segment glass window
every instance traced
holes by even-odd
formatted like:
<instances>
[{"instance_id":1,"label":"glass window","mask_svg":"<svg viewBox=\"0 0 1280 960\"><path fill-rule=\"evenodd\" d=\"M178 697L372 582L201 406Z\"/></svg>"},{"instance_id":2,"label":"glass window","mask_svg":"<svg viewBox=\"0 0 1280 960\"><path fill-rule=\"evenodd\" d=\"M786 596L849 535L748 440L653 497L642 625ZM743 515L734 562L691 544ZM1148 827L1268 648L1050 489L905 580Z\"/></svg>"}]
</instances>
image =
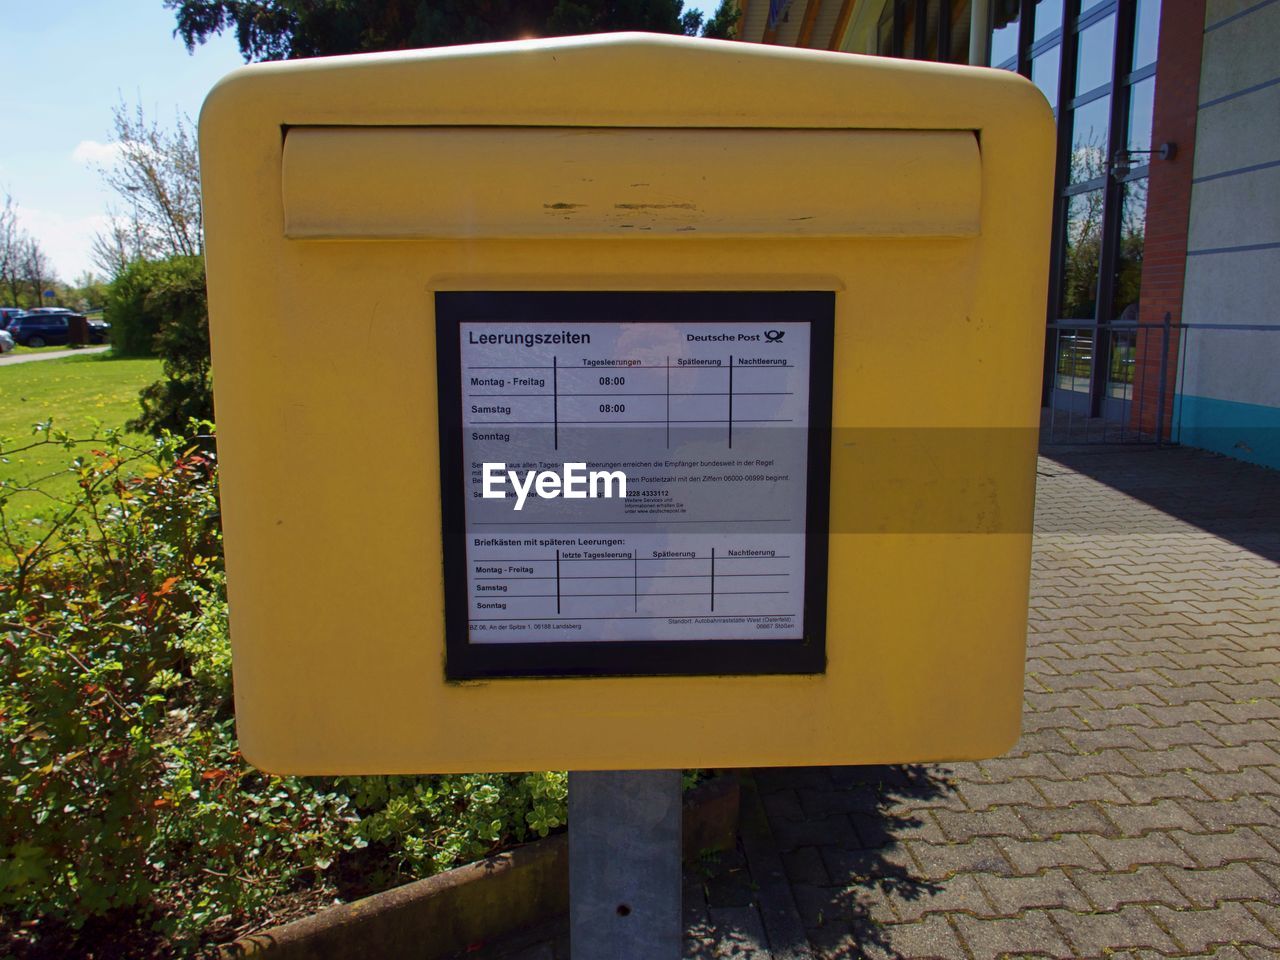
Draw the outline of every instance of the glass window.
<instances>
[{"instance_id":1,"label":"glass window","mask_svg":"<svg viewBox=\"0 0 1280 960\"><path fill-rule=\"evenodd\" d=\"M1067 197L1067 214L1065 219L1064 256L1062 279L1061 317L1065 319L1093 320L1096 316L1098 279L1103 222L1103 190L1093 190Z\"/></svg>"},{"instance_id":2,"label":"glass window","mask_svg":"<svg viewBox=\"0 0 1280 960\"><path fill-rule=\"evenodd\" d=\"M1106 175L1108 167L1108 149L1111 97L1106 95L1075 109L1072 118L1072 141L1068 179L1069 184L1084 183Z\"/></svg>"},{"instance_id":3,"label":"glass window","mask_svg":"<svg viewBox=\"0 0 1280 960\"><path fill-rule=\"evenodd\" d=\"M1017 0L993 0L992 9L991 66L1002 67L1016 58L1019 32L1019 5ZM1016 65L1011 65L1011 69L1016 69Z\"/></svg>"},{"instance_id":4,"label":"glass window","mask_svg":"<svg viewBox=\"0 0 1280 960\"><path fill-rule=\"evenodd\" d=\"M1046 97L1051 107L1056 111L1057 105L1058 86L1061 49L1060 45L1056 45L1038 55L1032 62L1031 75L1032 81L1039 87Z\"/></svg>"},{"instance_id":5,"label":"glass window","mask_svg":"<svg viewBox=\"0 0 1280 960\"><path fill-rule=\"evenodd\" d=\"M1153 121L1155 78L1153 77L1132 85L1130 92L1129 132L1127 140L1127 148L1132 151L1150 150ZM1147 156L1137 156L1133 161L1135 165L1147 162Z\"/></svg>"},{"instance_id":6,"label":"glass window","mask_svg":"<svg viewBox=\"0 0 1280 960\"><path fill-rule=\"evenodd\" d=\"M1114 275L1113 312L1115 320L1123 322L1137 322L1145 235L1148 179L1142 178L1123 183L1122 190L1119 242Z\"/></svg>"},{"instance_id":7,"label":"glass window","mask_svg":"<svg viewBox=\"0 0 1280 960\"><path fill-rule=\"evenodd\" d=\"M1077 96L1110 82L1112 75L1114 50L1115 16L1113 13L1080 32L1079 38L1075 92Z\"/></svg>"},{"instance_id":8,"label":"glass window","mask_svg":"<svg viewBox=\"0 0 1280 960\"><path fill-rule=\"evenodd\" d=\"M1034 13L1033 28L1033 43L1043 39L1062 26L1063 12L1063 0L1037 0Z\"/></svg>"},{"instance_id":9,"label":"glass window","mask_svg":"<svg viewBox=\"0 0 1280 960\"><path fill-rule=\"evenodd\" d=\"M1107 372L1107 395L1115 399L1130 400L1132 396L1136 358L1136 331L1112 331L1110 335L1110 354Z\"/></svg>"},{"instance_id":10,"label":"glass window","mask_svg":"<svg viewBox=\"0 0 1280 960\"><path fill-rule=\"evenodd\" d=\"M1062 328L1058 336L1057 345L1057 388L1065 390L1088 393L1091 375L1094 334L1092 330L1081 328Z\"/></svg>"},{"instance_id":11,"label":"glass window","mask_svg":"<svg viewBox=\"0 0 1280 960\"><path fill-rule=\"evenodd\" d=\"M1136 16L1134 48L1132 68L1137 69L1156 61L1161 0L1138 0Z\"/></svg>"}]
</instances>

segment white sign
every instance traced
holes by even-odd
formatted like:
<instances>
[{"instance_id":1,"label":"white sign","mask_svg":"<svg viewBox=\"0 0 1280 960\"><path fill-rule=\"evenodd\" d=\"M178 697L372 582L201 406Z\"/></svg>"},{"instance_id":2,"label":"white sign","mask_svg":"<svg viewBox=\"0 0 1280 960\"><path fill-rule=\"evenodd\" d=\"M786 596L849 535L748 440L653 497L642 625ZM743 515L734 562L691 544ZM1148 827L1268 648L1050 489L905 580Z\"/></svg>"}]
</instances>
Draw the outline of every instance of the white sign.
<instances>
[{"instance_id":1,"label":"white sign","mask_svg":"<svg viewBox=\"0 0 1280 960\"><path fill-rule=\"evenodd\" d=\"M545 322L462 322L459 327L469 641L473 644L580 641L801 640L804 634L806 500L808 477L810 325L804 322L736 323L731 320L671 323ZM561 474L624 473L626 498L543 496L537 491L519 499L511 484L549 472Z\"/></svg>"}]
</instances>

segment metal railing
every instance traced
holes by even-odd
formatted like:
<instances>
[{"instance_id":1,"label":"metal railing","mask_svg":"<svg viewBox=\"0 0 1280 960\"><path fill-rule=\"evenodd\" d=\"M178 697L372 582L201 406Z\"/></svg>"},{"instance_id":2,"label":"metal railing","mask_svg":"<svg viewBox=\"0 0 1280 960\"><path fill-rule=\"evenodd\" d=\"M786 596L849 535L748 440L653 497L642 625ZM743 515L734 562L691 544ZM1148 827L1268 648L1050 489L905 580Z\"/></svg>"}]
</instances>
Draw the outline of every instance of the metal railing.
<instances>
[{"instance_id":1,"label":"metal railing","mask_svg":"<svg viewBox=\"0 0 1280 960\"><path fill-rule=\"evenodd\" d=\"M1207 323L1172 323L1169 313L1161 323L1098 323L1090 321L1060 321L1049 324L1047 338L1042 442L1049 444L1169 444L1181 441L1184 399L1189 358L1194 368L1208 356L1203 351L1241 349L1238 345L1226 346L1222 340L1210 348L1205 339L1218 332L1280 333L1279 324Z\"/></svg>"}]
</instances>

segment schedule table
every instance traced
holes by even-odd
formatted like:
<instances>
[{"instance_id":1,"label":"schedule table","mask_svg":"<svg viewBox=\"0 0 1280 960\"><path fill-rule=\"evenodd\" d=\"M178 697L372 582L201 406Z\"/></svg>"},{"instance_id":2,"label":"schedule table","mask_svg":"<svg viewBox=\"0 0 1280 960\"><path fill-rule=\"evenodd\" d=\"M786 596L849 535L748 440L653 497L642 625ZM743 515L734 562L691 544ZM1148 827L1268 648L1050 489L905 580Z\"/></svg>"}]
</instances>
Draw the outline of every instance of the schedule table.
<instances>
[{"instance_id":1,"label":"schedule table","mask_svg":"<svg viewBox=\"0 0 1280 960\"><path fill-rule=\"evenodd\" d=\"M787 597L791 592L791 573L786 564L791 558L767 549L720 547L700 555L696 551L561 549L540 557L513 558L500 555L487 559L478 548L471 558L476 610L510 613L521 617L570 615L579 618L653 617L740 612L757 598L769 596Z\"/></svg>"},{"instance_id":2,"label":"schedule table","mask_svg":"<svg viewBox=\"0 0 1280 960\"><path fill-rule=\"evenodd\" d=\"M577 322L573 323L464 322L459 331L464 469L468 470L467 529L467 598L470 642L614 641L800 637L803 631L810 329L803 321L745 325L721 321L669 323L658 318L646 323ZM485 463L520 472L556 468L570 461L626 475L626 499L526 499L517 511L512 500L485 499L482 494Z\"/></svg>"},{"instance_id":3,"label":"schedule table","mask_svg":"<svg viewBox=\"0 0 1280 960\"><path fill-rule=\"evenodd\" d=\"M664 448L671 449L672 429L720 427L727 447L732 449L735 425L792 424L795 417L780 416L777 398L794 396L789 375L796 367L782 358L735 355L663 358L661 363L645 363L633 358L562 357L552 353L550 365L473 365L465 370L464 399L470 414L467 426L551 428L553 450L559 450L561 427L600 426L662 427Z\"/></svg>"}]
</instances>

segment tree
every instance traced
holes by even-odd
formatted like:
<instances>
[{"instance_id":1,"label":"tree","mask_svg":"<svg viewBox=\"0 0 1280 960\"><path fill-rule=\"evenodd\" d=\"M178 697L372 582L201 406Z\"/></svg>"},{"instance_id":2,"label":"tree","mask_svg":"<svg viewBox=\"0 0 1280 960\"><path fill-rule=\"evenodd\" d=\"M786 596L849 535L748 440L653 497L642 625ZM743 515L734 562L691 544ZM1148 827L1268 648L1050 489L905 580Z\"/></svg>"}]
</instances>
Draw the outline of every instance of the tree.
<instances>
[{"instance_id":1,"label":"tree","mask_svg":"<svg viewBox=\"0 0 1280 960\"><path fill-rule=\"evenodd\" d=\"M16 205L11 195L6 194L3 206L0 210L0 286L7 295L8 304L16 306L20 305L23 276L23 259L27 235L18 227Z\"/></svg>"},{"instance_id":2,"label":"tree","mask_svg":"<svg viewBox=\"0 0 1280 960\"><path fill-rule=\"evenodd\" d=\"M160 274L145 295L146 309L154 313L158 321L153 343L156 355L163 359L164 378L143 389L140 395L141 416L130 424L130 428L159 434L166 429L178 433L187 429L190 420L213 420L213 402L206 287L203 257L174 257L162 263L150 265Z\"/></svg>"},{"instance_id":3,"label":"tree","mask_svg":"<svg viewBox=\"0 0 1280 960\"><path fill-rule=\"evenodd\" d=\"M1115 319L1137 321L1141 287L1141 277L1144 257L1148 186L1147 177L1128 181L1124 184L1120 212L1120 235L1112 300L1112 312Z\"/></svg>"},{"instance_id":4,"label":"tree","mask_svg":"<svg viewBox=\"0 0 1280 960\"><path fill-rule=\"evenodd\" d=\"M118 356L157 356L164 360L164 377L141 391L142 415L130 427L157 433L165 429L184 431L190 418L212 419L213 409L206 293L203 257L174 257L162 260L134 260L110 283L105 302L106 317L112 324L112 352Z\"/></svg>"},{"instance_id":5,"label":"tree","mask_svg":"<svg viewBox=\"0 0 1280 960\"><path fill-rule=\"evenodd\" d=\"M7 305L31 307L40 306L45 302L44 291L51 288L55 289L54 303L61 303L63 298L56 272L48 256L37 240L19 226L16 203L11 195L6 194L0 210L0 297Z\"/></svg>"},{"instance_id":6,"label":"tree","mask_svg":"<svg viewBox=\"0 0 1280 960\"><path fill-rule=\"evenodd\" d=\"M683 0L492 0L481 4L463 0L430 4L415 0L164 0L166 8L176 11L176 32L190 49L225 30L234 30L245 61L274 60L516 39L630 30L727 38L738 18L735 0L723 0L711 20L704 25L701 13L684 10Z\"/></svg>"},{"instance_id":7,"label":"tree","mask_svg":"<svg viewBox=\"0 0 1280 960\"><path fill-rule=\"evenodd\" d=\"M702 27L701 35L708 38L716 39L731 40L736 38L738 22L740 17L740 9L738 3L733 0L721 0L714 14Z\"/></svg>"},{"instance_id":8,"label":"tree","mask_svg":"<svg viewBox=\"0 0 1280 960\"><path fill-rule=\"evenodd\" d=\"M158 123L147 119L140 104L131 110L121 103L113 111L114 141L118 146L117 160L111 166L100 168L104 180L126 205L127 214L112 210L109 229L95 236L91 249L95 264L114 278L132 260L199 256L203 248L198 149L196 136L190 119L179 114L172 129L161 128Z\"/></svg>"},{"instance_id":9,"label":"tree","mask_svg":"<svg viewBox=\"0 0 1280 960\"><path fill-rule=\"evenodd\" d=\"M109 224L106 230L95 234L91 243L91 257L94 263L106 276L114 278L120 275L130 263L144 259L146 251L145 238L137 221L122 217L113 210L108 210Z\"/></svg>"},{"instance_id":10,"label":"tree","mask_svg":"<svg viewBox=\"0 0 1280 960\"><path fill-rule=\"evenodd\" d=\"M1066 240L1063 270L1061 314L1062 318L1094 320L1096 315L1104 209L1104 190L1100 187L1071 195L1067 205ZM1069 182L1075 184L1097 181L1107 176L1106 133L1090 130L1077 134L1069 159Z\"/></svg>"},{"instance_id":11,"label":"tree","mask_svg":"<svg viewBox=\"0 0 1280 960\"><path fill-rule=\"evenodd\" d=\"M122 107L115 112L116 140L123 146L119 164L106 180L133 209L132 217L114 216L110 230L94 239L94 261L114 278L106 306L118 352L154 352L165 358L165 378L142 392L143 415L133 426L149 430L182 429L188 416L211 417L212 401L203 266L199 243L199 174L194 137L181 117L176 131L166 135L147 122L140 108L131 114ZM699 12L684 10L683 0L497 0L426 3L421 0L163 0L166 8L176 11L177 33L190 49L225 30L234 30L245 60L271 60L510 39L628 30L729 37L737 24L735 0L723 0L708 24Z\"/></svg>"},{"instance_id":12,"label":"tree","mask_svg":"<svg viewBox=\"0 0 1280 960\"><path fill-rule=\"evenodd\" d=\"M44 300L44 292L56 279L56 271L36 239L26 234L22 250L22 268L23 276L30 289L30 301L36 305L41 305Z\"/></svg>"},{"instance_id":13,"label":"tree","mask_svg":"<svg viewBox=\"0 0 1280 960\"><path fill-rule=\"evenodd\" d=\"M107 283L98 275L91 271L85 271L66 288L66 298L74 308L82 312L102 308L107 294Z\"/></svg>"},{"instance_id":14,"label":"tree","mask_svg":"<svg viewBox=\"0 0 1280 960\"><path fill-rule=\"evenodd\" d=\"M57 282L56 270L37 240L18 225L17 206L11 195L6 195L0 211L0 288L9 304L16 306L40 306L44 301L43 292Z\"/></svg>"}]
</instances>

